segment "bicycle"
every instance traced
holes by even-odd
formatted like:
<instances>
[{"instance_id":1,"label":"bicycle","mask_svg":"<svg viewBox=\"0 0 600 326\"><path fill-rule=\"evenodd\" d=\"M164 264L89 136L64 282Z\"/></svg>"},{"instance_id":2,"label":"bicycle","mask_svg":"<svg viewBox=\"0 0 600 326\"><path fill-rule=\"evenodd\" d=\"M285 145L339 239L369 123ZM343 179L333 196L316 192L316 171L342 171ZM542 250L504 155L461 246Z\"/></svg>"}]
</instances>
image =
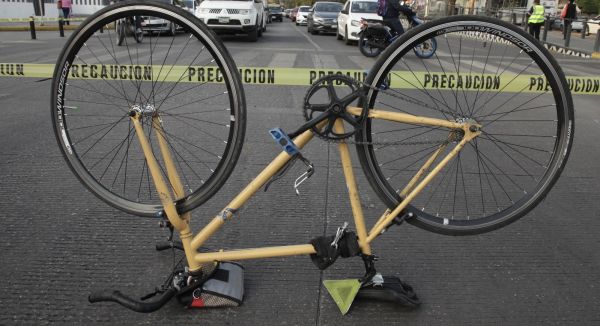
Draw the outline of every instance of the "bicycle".
<instances>
[{"instance_id":1,"label":"bicycle","mask_svg":"<svg viewBox=\"0 0 600 326\"><path fill-rule=\"evenodd\" d=\"M302 108L305 121L297 130L289 133L276 128L269 132L282 152L199 232L191 233L191 210L204 203L223 186L237 163L245 136L246 104L238 69L225 47L205 25L187 12L164 4L148 2L125 2L106 7L88 19L71 36L60 55L54 73L51 102L54 131L62 153L72 171L91 192L110 205L130 214L158 219L172 232L168 243L159 249L180 247L185 253L186 268L176 269L155 293L157 300L138 301L115 291L92 293L90 302L113 301L133 310L146 312L158 309L173 297L190 296L211 276L218 262L309 254L318 268L325 269L340 257L359 257L365 262L365 275L356 281L365 297L382 297L417 306L419 300L409 286L383 277L376 271L371 243L389 228L404 221L428 231L448 235L473 235L491 231L517 221L540 203L553 186L565 166L572 145L574 130L573 104L566 79L555 59L528 34L513 26L491 18L470 16L451 16L413 28L389 46L362 82L343 75L324 76L309 87ZM295 161L305 163L307 171L294 180L296 191L314 173L314 164L302 154L302 148L315 137L338 145L349 194L356 233L343 225L335 235L321 235L304 244L209 252L199 251L211 236L237 213L254 193L283 178ZM97 33L104 26L124 17L154 16L181 26L187 36L164 38L149 36L147 45L125 43L126 51L115 51L112 33ZM350 156L349 145L355 145L361 167L372 188L389 209L367 230ZM437 51L427 65L406 55L417 45L435 36L445 51ZM173 231L179 233L180 243L173 239Z\"/></svg>"},{"instance_id":2,"label":"bicycle","mask_svg":"<svg viewBox=\"0 0 600 326\"><path fill-rule=\"evenodd\" d=\"M362 18L360 22L360 28L358 45L361 53L367 57L376 57L392 43L402 35L396 34L392 34L392 29L380 20L370 19L366 19ZM437 42L435 38L430 38L412 48L414 52L419 58L427 59L433 56L437 47ZM410 28L420 25L424 22L415 16L407 17L407 25Z\"/></svg>"},{"instance_id":3,"label":"bicycle","mask_svg":"<svg viewBox=\"0 0 600 326\"><path fill-rule=\"evenodd\" d=\"M123 45L126 36L132 36L137 43L143 42L144 32L141 28L141 18L138 16L135 17L130 17L119 19L114 22L115 26L115 32L117 40L116 43L119 46Z\"/></svg>"}]
</instances>

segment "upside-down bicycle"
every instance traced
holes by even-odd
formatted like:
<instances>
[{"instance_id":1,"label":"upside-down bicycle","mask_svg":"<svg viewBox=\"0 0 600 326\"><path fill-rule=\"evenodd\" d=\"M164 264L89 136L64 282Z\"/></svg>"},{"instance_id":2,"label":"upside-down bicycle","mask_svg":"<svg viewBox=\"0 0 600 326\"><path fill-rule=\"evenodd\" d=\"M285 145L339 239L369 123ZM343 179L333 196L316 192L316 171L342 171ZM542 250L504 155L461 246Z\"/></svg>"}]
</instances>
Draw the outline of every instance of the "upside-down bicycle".
<instances>
[{"instance_id":1,"label":"upside-down bicycle","mask_svg":"<svg viewBox=\"0 0 600 326\"><path fill-rule=\"evenodd\" d=\"M404 221L432 232L450 235L473 235L498 229L524 216L544 198L563 170L570 150L574 131L573 104L565 77L555 59L530 36L514 26L489 18L470 16L447 17L413 28L387 48L362 82L342 75L325 76L311 85L306 94L302 109L306 121L292 133L275 128L269 132L283 151L200 231L192 234L191 210L207 201L226 181L237 163L245 136L246 102L237 67L222 43L194 16L170 5L148 2L124 2L109 6L88 18L70 38L57 61L52 87L52 116L55 133L63 154L73 172L88 189L110 205L131 214L161 219L164 225L178 232L187 267L175 271L153 301L139 301L115 292L100 292L90 295L90 301L115 301L135 311L155 311L173 297L196 290L214 274L215 262L309 254L320 268L326 268L339 257L362 257L367 271L358 281L361 290L384 288L385 280L376 272L371 244L388 228ZM314 136L338 145L354 218L354 232L342 226L335 235L315 237L310 243L272 247L209 252L198 251L212 234L229 221L253 194L282 176L294 161L305 162L307 171L296 180L295 188L311 176L314 166L301 150ZM99 33L102 26L135 16L157 17L181 26L185 33L169 36L149 35L146 42L127 44L117 50L113 33ZM364 220L349 152L350 143L355 146L361 166L372 188L388 208L369 229ZM438 49L428 61L409 54L415 46L435 37ZM404 300L415 305L418 301L411 288L402 283ZM214 76L213 80L199 79L200 74ZM171 238L170 248L179 244Z\"/></svg>"}]
</instances>

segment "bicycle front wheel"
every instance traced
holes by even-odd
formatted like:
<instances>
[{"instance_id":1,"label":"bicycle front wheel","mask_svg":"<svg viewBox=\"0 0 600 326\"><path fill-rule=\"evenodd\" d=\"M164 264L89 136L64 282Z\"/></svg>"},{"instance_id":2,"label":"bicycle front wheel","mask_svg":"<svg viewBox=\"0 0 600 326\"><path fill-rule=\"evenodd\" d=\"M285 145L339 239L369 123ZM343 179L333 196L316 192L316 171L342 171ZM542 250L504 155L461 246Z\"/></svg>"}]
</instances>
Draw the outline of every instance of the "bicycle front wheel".
<instances>
[{"instance_id":1,"label":"bicycle front wheel","mask_svg":"<svg viewBox=\"0 0 600 326\"><path fill-rule=\"evenodd\" d=\"M179 212L188 211L206 201L220 188L232 171L241 151L246 121L244 95L236 66L225 48L199 20L185 11L166 4L146 2L123 2L105 8L87 19L69 39L60 56L55 69L52 90L52 116L55 133L63 154L73 171L92 192L111 205L132 214L155 217L162 207L129 114L133 111L142 112L141 123L164 177L167 181L167 168L159 148L153 121L159 121L171 156L185 192L183 198L176 198ZM113 29L101 29L104 26L132 20L137 16L142 17L141 27L147 34L145 42L141 44L130 38L123 38L121 47L117 46L121 38L116 36ZM173 23L181 27L185 33L169 36L163 35Z\"/></svg>"},{"instance_id":2,"label":"bicycle front wheel","mask_svg":"<svg viewBox=\"0 0 600 326\"><path fill-rule=\"evenodd\" d=\"M443 234L456 235L478 234L502 227L522 217L544 198L564 168L571 147L574 130L573 104L566 79L555 59L534 39L516 27L491 18L468 16L453 16L413 28L395 42L383 53L366 79L366 84L371 85L366 105L373 108L459 122L468 121L482 125L481 134L463 148L455 158L446 165L405 209L414 216L407 221L424 229ZM371 185L388 207L395 208L412 188L407 185L430 158L434 157L438 163L457 143L457 137L449 137L449 130L439 127L403 124L374 118L368 120L364 129L357 136L357 147L361 163ZM435 38L437 49L428 60L410 55L412 48Z\"/></svg>"}]
</instances>

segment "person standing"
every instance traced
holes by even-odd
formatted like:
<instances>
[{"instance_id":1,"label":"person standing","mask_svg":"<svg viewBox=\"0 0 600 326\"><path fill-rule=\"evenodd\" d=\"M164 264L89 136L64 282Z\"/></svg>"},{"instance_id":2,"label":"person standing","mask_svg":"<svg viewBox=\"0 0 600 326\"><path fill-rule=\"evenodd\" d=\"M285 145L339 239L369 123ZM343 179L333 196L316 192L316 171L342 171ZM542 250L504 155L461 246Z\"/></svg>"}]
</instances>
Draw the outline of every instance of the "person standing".
<instances>
[{"instance_id":1,"label":"person standing","mask_svg":"<svg viewBox=\"0 0 600 326\"><path fill-rule=\"evenodd\" d=\"M72 12L72 4L71 0L61 0L62 4L62 6L63 16L67 25L71 25L70 24L69 18Z\"/></svg>"},{"instance_id":2,"label":"person standing","mask_svg":"<svg viewBox=\"0 0 600 326\"><path fill-rule=\"evenodd\" d=\"M531 8L528 13L529 18L528 21L529 29L529 33L533 36L539 41L540 40L539 36L541 27L544 23L544 12L545 14L544 6L540 5L540 0L534 0L533 6Z\"/></svg>"},{"instance_id":3,"label":"person standing","mask_svg":"<svg viewBox=\"0 0 600 326\"><path fill-rule=\"evenodd\" d=\"M571 25L573 20L576 19L577 15L577 8L575 3L573 2L576 0L569 0L569 2L566 6L566 11L564 17L561 17L564 19L563 32L563 39L565 39L566 38L567 28Z\"/></svg>"}]
</instances>

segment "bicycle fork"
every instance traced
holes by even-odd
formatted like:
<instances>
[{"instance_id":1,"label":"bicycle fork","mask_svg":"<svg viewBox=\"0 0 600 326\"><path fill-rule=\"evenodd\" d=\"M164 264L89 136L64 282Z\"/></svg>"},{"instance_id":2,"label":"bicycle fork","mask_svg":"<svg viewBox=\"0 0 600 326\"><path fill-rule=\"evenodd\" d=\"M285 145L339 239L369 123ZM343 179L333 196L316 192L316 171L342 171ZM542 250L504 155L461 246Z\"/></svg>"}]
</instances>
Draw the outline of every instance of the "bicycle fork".
<instances>
[{"instance_id":1,"label":"bicycle fork","mask_svg":"<svg viewBox=\"0 0 600 326\"><path fill-rule=\"evenodd\" d=\"M160 168L149 143L147 138L144 133L140 120L142 112L132 111L130 115L146 160L162 205L165 213L172 226L179 231L181 240L189 267L191 271L197 271L201 269L201 265L193 259L191 243L192 235L189 224L191 219L190 211L180 215L177 211L171 192L161 173ZM159 146L165 165L167 171L167 175L176 199L183 198L185 194L183 186L167 144L159 117L156 114L152 116L152 128L156 130Z\"/></svg>"}]
</instances>

